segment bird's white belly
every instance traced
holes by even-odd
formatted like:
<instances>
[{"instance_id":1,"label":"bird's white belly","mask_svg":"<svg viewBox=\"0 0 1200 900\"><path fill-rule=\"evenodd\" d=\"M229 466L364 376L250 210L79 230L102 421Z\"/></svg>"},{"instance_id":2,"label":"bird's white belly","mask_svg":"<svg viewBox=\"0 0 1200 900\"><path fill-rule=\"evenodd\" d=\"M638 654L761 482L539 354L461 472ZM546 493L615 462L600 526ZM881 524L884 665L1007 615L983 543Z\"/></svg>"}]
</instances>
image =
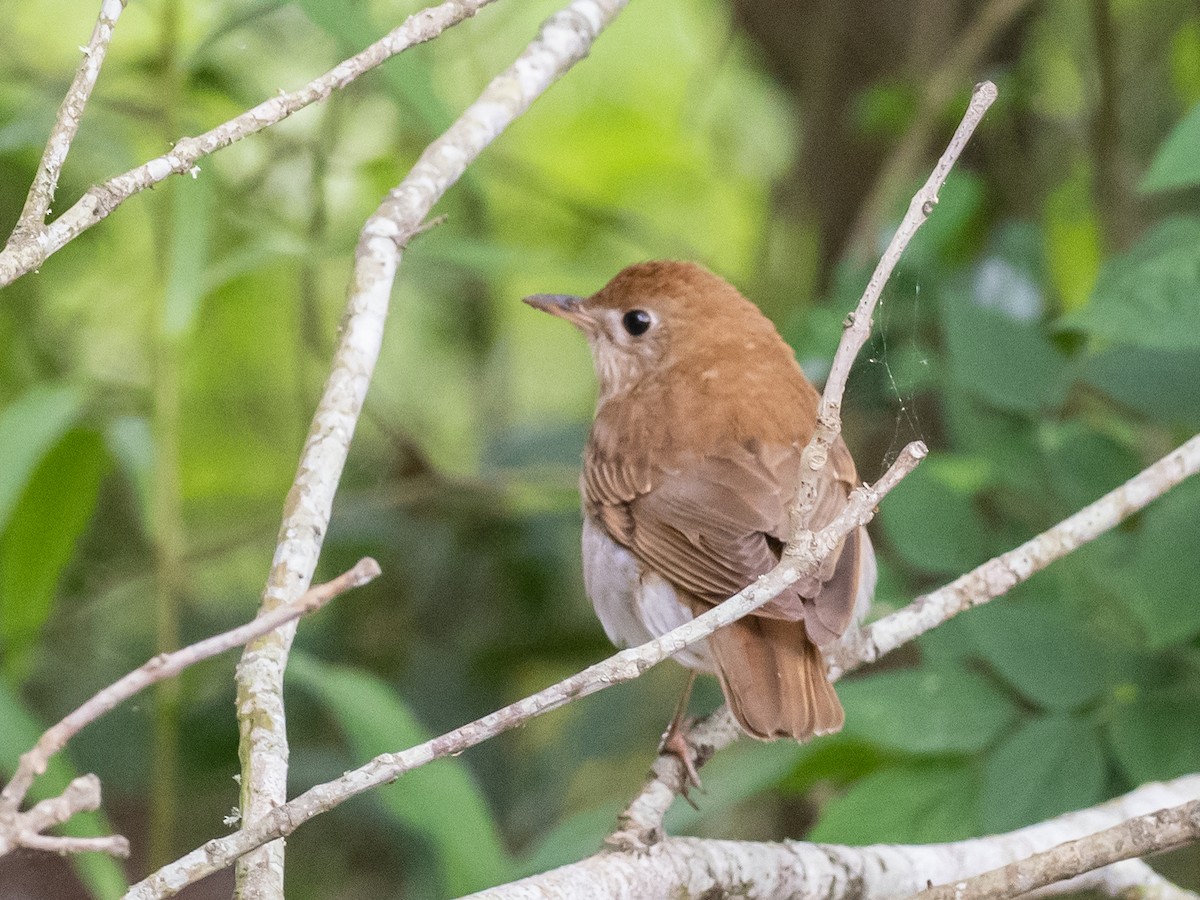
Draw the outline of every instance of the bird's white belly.
<instances>
[{"instance_id":1,"label":"bird's white belly","mask_svg":"<svg viewBox=\"0 0 1200 900\"><path fill-rule=\"evenodd\" d=\"M680 602L673 586L658 574L645 568L633 554L610 538L603 528L585 514L582 539L585 588L608 637L618 647L636 646L659 636L693 619L691 609ZM685 667L708 672L714 671L708 645L706 641L676 653L673 657Z\"/></svg>"}]
</instances>

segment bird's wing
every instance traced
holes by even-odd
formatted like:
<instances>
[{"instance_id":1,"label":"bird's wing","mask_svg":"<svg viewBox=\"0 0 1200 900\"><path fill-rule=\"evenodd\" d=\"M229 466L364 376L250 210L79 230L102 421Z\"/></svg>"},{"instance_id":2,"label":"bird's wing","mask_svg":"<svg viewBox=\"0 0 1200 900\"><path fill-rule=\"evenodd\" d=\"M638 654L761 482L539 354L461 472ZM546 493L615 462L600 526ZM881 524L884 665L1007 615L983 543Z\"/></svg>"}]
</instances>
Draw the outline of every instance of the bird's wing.
<instances>
[{"instance_id":1,"label":"bird's wing","mask_svg":"<svg viewBox=\"0 0 1200 900\"><path fill-rule=\"evenodd\" d=\"M795 493L800 455L796 447L735 446L723 452L682 459L671 469L643 467L616 459L592 460L585 472L584 491L589 510L617 541L630 548L644 563L696 599L713 605L736 593L776 565L788 527L787 507ZM757 611L756 615L792 620L807 619L813 639L822 643L843 631L853 615L854 591L845 602L822 589L827 582L834 584L847 580L835 551L815 576L807 576ZM849 488L839 477L849 457L840 443L819 486L814 523L817 528L827 524L844 505Z\"/></svg>"}]
</instances>

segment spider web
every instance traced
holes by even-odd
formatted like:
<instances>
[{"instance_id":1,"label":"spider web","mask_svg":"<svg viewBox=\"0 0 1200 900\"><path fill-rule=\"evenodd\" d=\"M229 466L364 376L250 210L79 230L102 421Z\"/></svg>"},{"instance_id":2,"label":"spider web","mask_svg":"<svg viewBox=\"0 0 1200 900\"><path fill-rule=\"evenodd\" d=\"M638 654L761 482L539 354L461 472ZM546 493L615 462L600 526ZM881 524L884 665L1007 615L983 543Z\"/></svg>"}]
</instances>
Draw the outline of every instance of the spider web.
<instances>
[{"instance_id":1,"label":"spider web","mask_svg":"<svg viewBox=\"0 0 1200 900\"><path fill-rule=\"evenodd\" d=\"M882 467L883 472L893 464L904 446L915 440L924 439L924 434L915 400L915 376L897 378L896 370L893 364L893 354L889 349L888 334L891 329L889 322L889 312L891 301L886 290L876 306L876 317L878 322L877 337L872 348L874 352L867 360L869 365L882 367L888 391L894 402L896 408L893 431L884 456ZM914 323L920 320L921 300L920 283L913 285L912 309L911 316ZM918 360L920 366L927 367L929 363L928 355L921 351ZM909 336L915 351L917 339L915 333Z\"/></svg>"}]
</instances>

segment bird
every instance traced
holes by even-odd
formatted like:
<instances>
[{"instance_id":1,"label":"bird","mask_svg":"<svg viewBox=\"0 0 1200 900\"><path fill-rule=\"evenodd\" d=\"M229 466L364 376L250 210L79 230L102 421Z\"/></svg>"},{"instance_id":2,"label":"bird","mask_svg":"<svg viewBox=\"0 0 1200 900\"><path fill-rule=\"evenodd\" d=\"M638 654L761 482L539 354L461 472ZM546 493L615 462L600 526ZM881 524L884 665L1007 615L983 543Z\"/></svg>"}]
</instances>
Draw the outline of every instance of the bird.
<instances>
[{"instance_id":1,"label":"bird","mask_svg":"<svg viewBox=\"0 0 1200 900\"><path fill-rule=\"evenodd\" d=\"M608 637L618 648L637 645L663 634L729 598L778 564L789 532L789 509L798 489L802 451L814 432L820 397L771 321L730 283L695 262L662 260L631 264L590 297L544 293L523 298L527 304L574 324L587 339L599 385L594 420L584 449L582 478L584 587ZM838 640L869 605L876 577L874 552L865 528L850 532L816 572L801 579L749 615L676 654L675 659L689 669L717 675L730 711L744 733L761 740L790 738L800 742L841 730L845 713L827 674L822 648ZM839 436L818 481L811 527L822 528L842 510L859 479L848 448ZM688 777L699 783L687 756Z\"/></svg>"}]
</instances>

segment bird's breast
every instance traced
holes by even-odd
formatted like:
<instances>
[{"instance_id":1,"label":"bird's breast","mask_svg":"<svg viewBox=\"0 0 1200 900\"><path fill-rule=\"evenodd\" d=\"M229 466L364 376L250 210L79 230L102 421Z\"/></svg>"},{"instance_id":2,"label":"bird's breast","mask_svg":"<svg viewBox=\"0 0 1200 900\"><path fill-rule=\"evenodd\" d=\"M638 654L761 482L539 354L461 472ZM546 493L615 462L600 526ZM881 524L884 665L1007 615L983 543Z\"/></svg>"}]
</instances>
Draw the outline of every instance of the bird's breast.
<instances>
[{"instance_id":1,"label":"bird's breast","mask_svg":"<svg viewBox=\"0 0 1200 900\"><path fill-rule=\"evenodd\" d=\"M601 524L585 512L582 538L584 578L586 591L609 639L620 648L638 645L660 636L692 619L692 612L679 598L675 588L659 574L647 568L627 549L612 539ZM714 670L708 646L706 641L677 653L674 658L688 668L709 672Z\"/></svg>"}]
</instances>

